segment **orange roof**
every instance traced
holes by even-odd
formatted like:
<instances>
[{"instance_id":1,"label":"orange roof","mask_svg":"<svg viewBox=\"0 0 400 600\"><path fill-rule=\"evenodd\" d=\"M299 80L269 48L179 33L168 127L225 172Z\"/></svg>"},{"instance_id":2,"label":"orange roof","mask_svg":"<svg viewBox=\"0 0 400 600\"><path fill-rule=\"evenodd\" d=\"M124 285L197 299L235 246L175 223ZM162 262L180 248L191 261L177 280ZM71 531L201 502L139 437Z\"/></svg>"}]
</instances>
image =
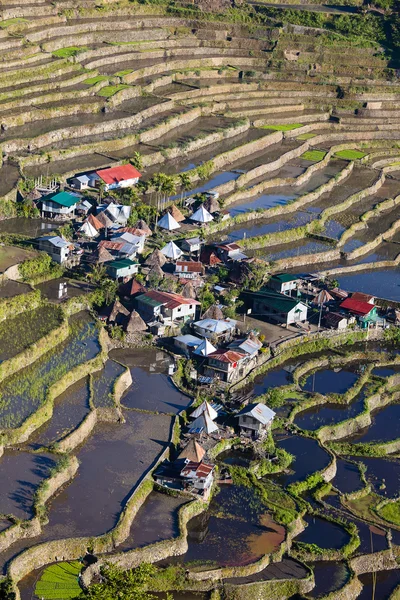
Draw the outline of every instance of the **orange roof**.
<instances>
[{"instance_id":1,"label":"orange roof","mask_svg":"<svg viewBox=\"0 0 400 600\"><path fill-rule=\"evenodd\" d=\"M98 247L101 248L106 248L110 250L119 250L124 246L125 242L114 242L106 240L104 240L99 243Z\"/></svg>"},{"instance_id":2,"label":"orange roof","mask_svg":"<svg viewBox=\"0 0 400 600\"><path fill-rule=\"evenodd\" d=\"M131 227L123 227L125 228L121 228L118 230L118 234L120 232L126 233L126 232L140 237L149 235L148 234L147 231L143 230L139 228Z\"/></svg>"},{"instance_id":3,"label":"orange roof","mask_svg":"<svg viewBox=\"0 0 400 600\"><path fill-rule=\"evenodd\" d=\"M97 217L92 214L90 214L87 218L87 222L88 222L97 230L99 230L105 227L105 226Z\"/></svg>"},{"instance_id":4,"label":"orange roof","mask_svg":"<svg viewBox=\"0 0 400 600\"><path fill-rule=\"evenodd\" d=\"M136 168L129 164L124 165L96 171L96 173L105 183L109 185L136 178L140 178L142 175Z\"/></svg>"},{"instance_id":5,"label":"orange roof","mask_svg":"<svg viewBox=\"0 0 400 600\"><path fill-rule=\"evenodd\" d=\"M180 271L179 270L178 267L182 268L182 272L188 272L201 273L203 270L203 265L201 262L189 261L176 261L176 270Z\"/></svg>"},{"instance_id":6,"label":"orange roof","mask_svg":"<svg viewBox=\"0 0 400 600\"><path fill-rule=\"evenodd\" d=\"M239 361L245 357L245 354L244 354L231 350L224 351L218 350L208 355L208 356L217 360L228 363L234 363Z\"/></svg>"}]
</instances>

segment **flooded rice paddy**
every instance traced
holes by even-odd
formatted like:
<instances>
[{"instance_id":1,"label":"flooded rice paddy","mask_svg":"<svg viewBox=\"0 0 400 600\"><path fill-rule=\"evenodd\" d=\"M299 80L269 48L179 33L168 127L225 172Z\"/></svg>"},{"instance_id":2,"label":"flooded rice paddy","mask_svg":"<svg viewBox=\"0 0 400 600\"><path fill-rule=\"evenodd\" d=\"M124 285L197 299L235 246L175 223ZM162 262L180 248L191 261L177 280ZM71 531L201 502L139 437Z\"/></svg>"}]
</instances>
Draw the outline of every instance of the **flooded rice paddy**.
<instances>
[{"instance_id":1,"label":"flooded rice paddy","mask_svg":"<svg viewBox=\"0 0 400 600\"><path fill-rule=\"evenodd\" d=\"M319 598L325 596L342 588L348 580L350 575L348 568L344 562L328 561L317 561L310 564L314 574L315 586L307 595L312 598Z\"/></svg>"},{"instance_id":2,"label":"flooded rice paddy","mask_svg":"<svg viewBox=\"0 0 400 600\"><path fill-rule=\"evenodd\" d=\"M188 526L188 538L189 548L184 557L184 563L207 563L223 566L244 565L255 561L265 554L272 552L278 549L285 536L285 529L274 521L263 504L252 489L234 485L222 487L217 495L212 499L209 509L204 513L190 520Z\"/></svg>"},{"instance_id":3,"label":"flooded rice paddy","mask_svg":"<svg viewBox=\"0 0 400 600\"><path fill-rule=\"evenodd\" d=\"M393 404L373 413L372 418L372 422L370 426L356 435L346 440L355 443L382 442L387 442L396 439L400 437L400 404Z\"/></svg>"},{"instance_id":4,"label":"flooded rice paddy","mask_svg":"<svg viewBox=\"0 0 400 600\"><path fill-rule=\"evenodd\" d=\"M168 376L168 368L172 361L168 354L162 351L127 349L115 349L110 352L110 357L130 368L133 382L131 386L124 395L121 401L124 407L137 409L161 412L171 414L177 414L191 404L191 399L176 388Z\"/></svg>"},{"instance_id":5,"label":"flooded rice paddy","mask_svg":"<svg viewBox=\"0 0 400 600\"><path fill-rule=\"evenodd\" d=\"M361 272L357 272L353 274L345 275L338 274L337 278L339 282L340 288L352 291L357 291L396 301L400 300L400 269L384 269L382 270L377 270Z\"/></svg>"},{"instance_id":6,"label":"flooded rice paddy","mask_svg":"<svg viewBox=\"0 0 400 600\"><path fill-rule=\"evenodd\" d=\"M358 373L348 369L336 368L338 369L324 369L316 371L307 377L305 382L301 386L304 391L322 394L322 395L331 394L342 394L355 384L358 378Z\"/></svg>"},{"instance_id":7,"label":"flooded rice paddy","mask_svg":"<svg viewBox=\"0 0 400 600\"><path fill-rule=\"evenodd\" d=\"M30 311L22 313L13 318L8 319L0 323L0 363L15 356L36 343L54 329L61 324L62 319L60 311L51 306L41 306L40 308Z\"/></svg>"},{"instance_id":8,"label":"flooded rice paddy","mask_svg":"<svg viewBox=\"0 0 400 600\"><path fill-rule=\"evenodd\" d=\"M297 542L300 542L310 544L316 544L321 548L328 549L341 549L350 539L350 534L341 526L335 523L319 517L311 516L307 516L303 519L307 525L304 531L295 538Z\"/></svg>"},{"instance_id":9,"label":"flooded rice paddy","mask_svg":"<svg viewBox=\"0 0 400 600\"><path fill-rule=\"evenodd\" d=\"M392 593L400 583L400 572L399 568L394 570L386 571L380 571L376 573L367 573L358 577L363 585L363 588L357 600L371 600L372 598L381 599L388 599Z\"/></svg>"},{"instance_id":10,"label":"flooded rice paddy","mask_svg":"<svg viewBox=\"0 0 400 600\"><path fill-rule=\"evenodd\" d=\"M25 294L31 291L32 289L30 285L11 280L7 279L4 281L0 282L0 298L10 298L20 294Z\"/></svg>"},{"instance_id":11,"label":"flooded rice paddy","mask_svg":"<svg viewBox=\"0 0 400 600\"><path fill-rule=\"evenodd\" d=\"M26 217L17 217L15 218L7 219L0 222L0 234L15 234L22 235L34 238L54 230L58 227L58 224L54 222L50 222L42 219L34 219Z\"/></svg>"},{"instance_id":12,"label":"flooded rice paddy","mask_svg":"<svg viewBox=\"0 0 400 600\"><path fill-rule=\"evenodd\" d=\"M360 456L351 456L350 459L366 466L366 478L369 483L371 483L375 492L391 498L397 496L400 483L400 465L397 460L389 457L385 458L375 458Z\"/></svg>"},{"instance_id":13,"label":"flooded rice paddy","mask_svg":"<svg viewBox=\"0 0 400 600\"><path fill-rule=\"evenodd\" d=\"M94 288L94 286L86 282L68 279L64 277L51 280L37 285L36 288L40 290L42 296L52 302L59 302L74 297L78 297L82 295L90 293ZM66 284L67 288L66 294L61 298L59 298L60 283Z\"/></svg>"},{"instance_id":14,"label":"flooded rice paddy","mask_svg":"<svg viewBox=\"0 0 400 600\"><path fill-rule=\"evenodd\" d=\"M100 345L98 339L98 328L88 314L80 313L70 319L71 329L71 334L66 340L45 354L21 372L16 373L3 381L0 387L0 406L1 410L0 421L0 428L18 427L29 416L41 406L45 400L50 386L75 367L95 357L100 352Z\"/></svg>"},{"instance_id":15,"label":"flooded rice paddy","mask_svg":"<svg viewBox=\"0 0 400 600\"><path fill-rule=\"evenodd\" d=\"M292 472L287 474L273 475L273 479L282 484L287 485L295 481L304 480L307 476L328 466L331 460L330 455L320 446L316 440L295 435L291 435L278 441L278 446L282 448L294 456L294 459L289 468ZM310 459L312 456L312 462Z\"/></svg>"},{"instance_id":16,"label":"flooded rice paddy","mask_svg":"<svg viewBox=\"0 0 400 600\"><path fill-rule=\"evenodd\" d=\"M363 411L366 394L365 386L360 393L348 404L331 403L321 404L301 412L297 414L294 420L295 424L302 429L314 431L324 426L329 426L354 417Z\"/></svg>"},{"instance_id":17,"label":"flooded rice paddy","mask_svg":"<svg viewBox=\"0 0 400 600\"><path fill-rule=\"evenodd\" d=\"M112 360L107 360L103 368L99 371L92 374L93 403L95 407L110 407L114 406L114 400L113 396L114 388L117 379L125 372L126 368L120 364Z\"/></svg>"},{"instance_id":18,"label":"flooded rice paddy","mask_svg":"<svg viewBox=\"0 0 400 600\"><path fill-rule=\"evenodd\" d=\"M336 474L332 481L333 486L339 490L342 494L353 493L363 488L364 484L361 478L360 471L358 465L342 459L336 458L337 470Z\"/></svg>"}]
</instances>

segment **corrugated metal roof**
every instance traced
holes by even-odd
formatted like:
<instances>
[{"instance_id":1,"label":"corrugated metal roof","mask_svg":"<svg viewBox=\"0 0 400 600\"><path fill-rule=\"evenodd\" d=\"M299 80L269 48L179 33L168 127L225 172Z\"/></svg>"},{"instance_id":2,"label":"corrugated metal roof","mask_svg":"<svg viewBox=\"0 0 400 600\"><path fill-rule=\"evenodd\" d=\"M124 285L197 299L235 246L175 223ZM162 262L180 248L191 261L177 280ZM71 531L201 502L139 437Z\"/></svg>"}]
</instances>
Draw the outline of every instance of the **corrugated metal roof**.
<instances>
[{"instance_id":1,"label":"corrugated metal roof","mask_svg":"<svg viewBox=\"0 0 400 600\"><path fill-rule=\"evenodd\" d=\"M139 172L136 168L129 164L96 171L96 173L107 185L109 185L132 179L139 178L143 175Z\"/></svg>"}]
</instances>

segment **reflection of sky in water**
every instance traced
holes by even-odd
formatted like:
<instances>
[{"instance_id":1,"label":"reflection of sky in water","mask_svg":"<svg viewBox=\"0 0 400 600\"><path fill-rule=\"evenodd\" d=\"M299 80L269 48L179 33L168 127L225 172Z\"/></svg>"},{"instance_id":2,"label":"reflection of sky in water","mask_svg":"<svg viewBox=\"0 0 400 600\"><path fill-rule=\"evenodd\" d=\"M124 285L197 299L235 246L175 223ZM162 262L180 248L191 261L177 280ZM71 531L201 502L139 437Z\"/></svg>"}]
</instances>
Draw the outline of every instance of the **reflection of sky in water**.
<instances>
[{"instance_id":1,"label":"reflection of sky in water","mask_svg":"<svg viewBox=\"0 0 400 600\"><path fill-rule=\"evenodd\" d=\"M375 270L368 272L355 273L347 275L338 275L337 278L341 288L351 291L357 291L378 296L382 298L386 298L390 300L400 301L400 270L396 269L387 269L385 270Z\"/></svg>"},{"instance_id":2,"label":"reflection of sky in water","mask_svg":"<svg viewBox=\"0 0 400 600\"><path fill-rule=\"evenodd\" d=\"M242 226L241 228L235 229L228 233L226 237L230 241L241 239L244 237L254 237L267 234L268 233L272 233L298 227L309 223L311 216L309 213L303 212L297 212L297 213L289 216L288 219L284 219L277 221L264 222L250 221Z\"/></svg>"},{"instance_id":3,"label":"reflection of sky in water","mask_svg":"<svg viewBox=\"0 0 400 600\"><path fill-rule=\"evenodd\" d=\"M189 190L184 192L183 196L187 197L213 189L213 188L233 180L236 180L240 175L239 173L227 171L219 174L214 177L200 186L194 189ZM180 199L181 194L177 194L170 197L170 200ZM192 168L192 165L189 165L189 168Z\"/></svg>"},{"instance_id":4,"label":"reflection of sky in water","mask_svg":"<svg viewBox=\"0 0 400 600\"><path fill-rule=\"evenodd\" d=\"M298 194L290 196L283 194L264 194L260 196L254 201L248 201L242 204L237 205L232 207L229 212L232 217L240 213L258 209L259 208L264 208L262 209L270 208L277 205L285 205L290 201L298 197Z\"/></svg>"},{"instance_id":5,"label":"reflection of sky in water","mask_svg":"<svg viewBox=\"0 0 400 600\"><path fill-rule=\"evenodd\" d=\"M342 234L346 229L343 225L338 222L334 220L329 220L326 224L325 230L324 234L330 237L337 239L339 239Z\"/></svg>"},{"instance_id":6,"label":"reflection of sky in water","mask_svg":"<svg viewBox=\"0 0 400 600\"><path fill-rule=\"evenodd\" d=\"M310 242L303 245L292 246L285 249L277 252L273 252L269 253L262 257L263 259L268 260L277 260L283 258L298 256L306 254L314 254L320 252L328 251L331 247L330 245L322 242Z\"/></svg>"}]
</instances>

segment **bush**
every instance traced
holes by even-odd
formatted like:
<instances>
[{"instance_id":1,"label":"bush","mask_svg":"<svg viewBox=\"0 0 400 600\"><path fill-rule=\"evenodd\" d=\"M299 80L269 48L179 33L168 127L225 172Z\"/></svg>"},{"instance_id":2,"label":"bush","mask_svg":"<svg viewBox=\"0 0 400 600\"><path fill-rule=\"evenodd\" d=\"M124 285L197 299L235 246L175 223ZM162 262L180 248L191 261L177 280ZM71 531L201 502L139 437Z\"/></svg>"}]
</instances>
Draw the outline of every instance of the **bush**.
<instances>
[{"instance_id":1,"label":"bush","mask_svg":"<svg viewBox=\"0 0 400 600\"><path fill-rule=\"evenodd\" d=\"M44 279L49 279L62 276L64 271L62 266L52 261L51 257L47 254L43 252L38 254L35 258L24 260L19 266L19 272L24 282L34 283Z\"/></svg>"}]
</instances>

